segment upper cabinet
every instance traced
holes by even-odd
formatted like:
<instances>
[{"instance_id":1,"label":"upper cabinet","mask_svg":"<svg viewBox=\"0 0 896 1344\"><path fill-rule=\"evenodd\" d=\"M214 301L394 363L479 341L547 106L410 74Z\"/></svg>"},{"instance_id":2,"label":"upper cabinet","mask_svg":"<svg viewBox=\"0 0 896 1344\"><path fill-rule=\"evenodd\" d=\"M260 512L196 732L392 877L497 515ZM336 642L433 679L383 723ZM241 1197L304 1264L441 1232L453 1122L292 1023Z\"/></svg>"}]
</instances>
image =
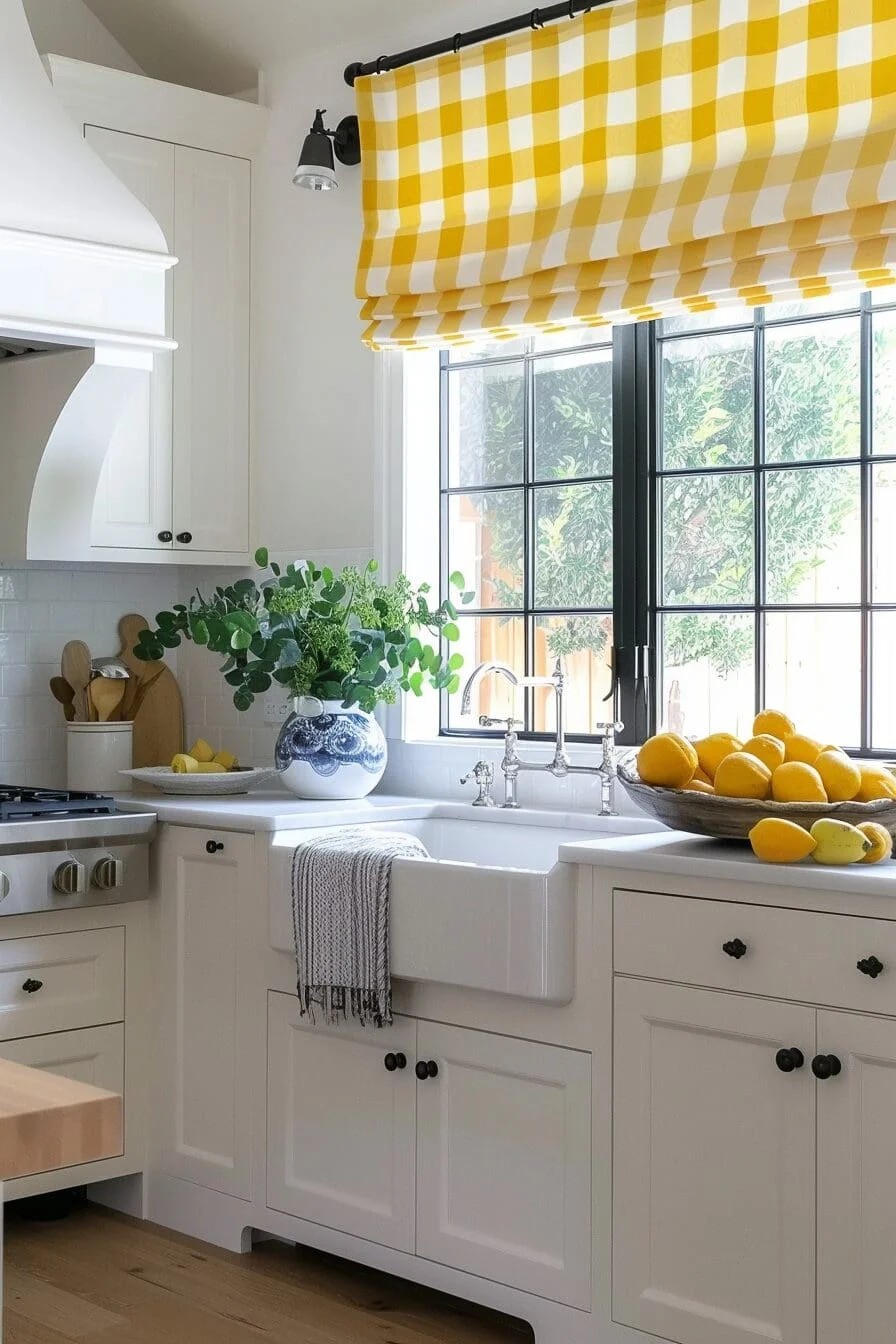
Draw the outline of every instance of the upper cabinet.
<instances>
[{"instance_id":1,"label":"upper cabinet","mask_svg":"<svg viewBox=\"0 0 896 1344\"><path fill-rule=\"evenodd\" d=\"M95 151L155 216L178 263L168 276L169 331L179 345L175 353L159 355L110 443L95 503L91 535L92 556L96 559L201 564L248 564L251 554L251 391L252 160L263 138L268 113L257 106L53 57L48 59L54 84Z\"/></svg>"}]
</instances>

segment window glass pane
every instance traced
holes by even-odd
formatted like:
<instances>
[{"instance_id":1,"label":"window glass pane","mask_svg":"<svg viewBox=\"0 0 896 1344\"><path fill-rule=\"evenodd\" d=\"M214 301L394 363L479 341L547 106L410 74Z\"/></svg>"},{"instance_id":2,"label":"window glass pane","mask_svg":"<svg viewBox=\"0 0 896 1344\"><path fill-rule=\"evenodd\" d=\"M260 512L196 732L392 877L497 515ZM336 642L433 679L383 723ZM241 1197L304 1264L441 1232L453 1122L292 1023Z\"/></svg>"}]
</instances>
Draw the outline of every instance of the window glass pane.
<instances>
[{"instance_id":1,"label":"window glass pane","mask_svg":"<svg viewBox=\"0 0 896 1344\"><path fill-rule=\"evenodd\" d=\"M534 674L540 676L551 675L557 656L562 658L566 676L565 709L567 731L574 734L592 734L596 723L613 719L612 703L606 699L612 688L613 619L609 614L604 616L537 617L534 644ZM556 730L555 697L552 691L538 688L533 693L535 731L552 732Z\"/></svg>"},{"instance_id":2,"label":"window glass pane","mask_svg":"<svg viewBox=\"0 0 896 1344\"><path fill-rule=\"evenodd\" d=\"M525 384L523 362L451 370L448 375L449 393L448 419L449 427L448 463L449 485L486 485L518 483L523 479Z\"/></svg>"},{"instance_id":3,"label":"window glass pane","mask_svg":"<svg viewBox=\"0 0 896 1344\"><path fill-rule=\"evenodd\" d=\"M860 469L856 467L823 467L810 469L769 472L766 479L767 523L767 601L772 604L848 603L861 601L861 524Z\"/></svg>"},{"instance_id":4,"label":"window glass pane","mask_svg":"<svg viewBox=\"0 0 896 1344\"><path fill-rule=\"evenodd\" d=\"M742 326L750 327L754 324L755 309L741 305L718 308L702 313L664 318L659 325L660 336L669 336L681 333L689 333Z\"/></svg>"},{"instance_id":5,"label":"window glass pane","mask_svg":"<svg viewBox=\"0 0 896 1344\"><path fill-rule=\"evenodd\" d=\"M873 317L873 447L876 454L896 455L896 311L878 312ZM896 289L892 294L896 300Z\"/></svg>"},{"instance_id":6,"label":"window glass pane","mask_svg":"<svg viewBox=\"0 0 896 1344\"><path fill-rule=\"evenodd\" d=\"M750 614L685 614L666 615L661 622L661 679L658 718L663 729L700 737L714 731L731 731L743 738L749 737L755 710L755 619Z\"/></svg>"},{"instance_id":7,"label":"window glass pane","mask_svg":"<svg viewBox=\"0 0 896 1344\"><path fill-rule=\"evenodd\" d=\"M754 527L752 474L732 474L666 478L663 483L662 496L663 535L662 541L664 602L674 605L722 605L751 603L754 598Z\"/></svg>"},{"instance_id":8,"label":"window glass pane","mask_svg":"<svg viewBox=\"0 0 896 1344\"><path fill-rule=\"evenodd\" d=\"M511 358L525 354L529 343L524 339L516 340L498 340L449 347L449 362L454 365L489 359Z\"/></svg>"},{"instance_id":9,"label":"window glass pane","mask_svg":"<svg viewBox=\"0 0 896 1344\"><path fill-rule=\"evenodd\" d=\"M535 408L535 475L538 480L612 474L613 459L612 380L612 348L605 347L598 350L536 360L533 365Z\"/></svg>"},{"instance_id":10,"label":"window glass pane","mask_svg":"<svg viewBox=\"0 0 896 1344\"><path fill-rule=\"evenodd\" d=\"M893 670L896 665L896 612L877 612L872 618L872 745L875 749L893 751L896 755L896 696L892 695Z\"/></svg>"},{"instance_id":11,"label":"window glass pane","mask_svg":"<svg viewBox=\"0 0 896 1344\"><path fill-rule=\"evenodd\" d=\"M781 302L767 306L765 310L765 319L767 323L803 317L819 316L824 314L858 310L861 304L861 291L850 290L812 299L792 302Z\"/></svg>"},{"instance_id":12,"label":"window glass pane","mask_svg":"<svg viewBox=\"0 0 896 1344\"><path fill-rule=\"evenodd\" d=\"M772 328L766 332L766 458L772 462L799 461L860 455L860 319L856 317Z\"/></svg>"},{"instance_id":13,"label":"window glass pane","mask_svg":"<svg viewBox=\"0 0 896 1344\"><path fill-rule=\"evenodd\" d=\"M662 347L662 457L664 469L744 465L752 463L754 452L753 395L753 333L746 332L663 342Z\"/></svg>"},{"instance_id":14,"label":"window glass pane","mask_svg":"<svg viewBox=\"0 0 896 1344\"><path fill-rule=\"evenodd\" d=\"M896 283L885 284L877 285L870 290L871 297L871 301L874 306L882 306L892 304L896 304Z\"/></svg>"},{"instance_id":15,"label":"window glass pane","mask_svg":"<svg viewBox=\"0 0 896 1344\"><path fill-rule=\"evenodd\" d=\"M534 353L561 351L601 345L612 346L612 328L608 325L591 327L573 327L557 333L535 335L532 341L532 349Z\"/></svg>"},{"instance_id":16,"label":"window glass pane","mask_svg":"<svg viewBox=\"0 0 896 1344\"><path fill-rule=\"evenodd\" d=\"M766 643L766 703L778 707L794 719L802 732L845 747L856 748L861 742L861 619L859 613L817 612L769 613L765 619Z\"/></svg>"},{"instance_id":17,"label":"window glass pane","mask_svg":"<svg viewBox=\"0 0 896 1344\"><path fill-rule=\"evenodd\" d=\"M525 675L525 627L522 617L480 616L461 616L458 620L461 638L450 645L451 653L459 652L465 659L460 675L463 684L480 663L486 661L499 661L508 665L520 676ZM481 714L505 719L514 713L521 717L524 707L522 690L515 691L507 679L499 674L490 674L480 678L473 689L469 716L462 715L462 697L460 693L447 697L449 729L467 732L479 731L478 719Z\"/></svg>"},{"instance_id":18,"label":"window glass pane","mask_svg":"<svg viewBox=\"0 0 896 1344\"><path fill-rule=\"evenodd\" d=\"M887 464L875 467L872 476L872 602L896 603L896 465ZM892 741L896 747L896 736Z\"/></svg>"},{"instance_id":19,"label":"window glass pane","mask_svg":"<svg viewBox=\"0 0 896 1344\"><path fill-rule=\"evenodd\" d=\"M524 493L521 489L448 496L449 571L459 570L464 575L467 587L476 593L473 606L511 608L523 605L524 545Z\"/></svg>"},{"instance_id":20,"label":"window glass pane","mask_svg":"<svg viewBox=\"0 0 896 1344\"><path fill-rule=\"evenodd\" d=\"M535 579L534 606L555 608L611 607L613 590L612 484L602 483L557 487L539 487L535 492Z\"/></svg>"}]
</instances>

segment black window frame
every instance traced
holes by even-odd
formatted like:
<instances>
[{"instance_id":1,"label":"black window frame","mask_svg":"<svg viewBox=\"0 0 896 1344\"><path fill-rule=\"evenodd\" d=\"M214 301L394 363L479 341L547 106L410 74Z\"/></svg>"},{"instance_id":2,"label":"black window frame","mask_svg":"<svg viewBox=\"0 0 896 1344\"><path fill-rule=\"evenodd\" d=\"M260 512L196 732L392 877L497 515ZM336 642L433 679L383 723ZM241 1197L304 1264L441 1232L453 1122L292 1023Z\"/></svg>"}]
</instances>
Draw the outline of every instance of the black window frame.
<instances>
[{"instance_id":1,"label":"black window frame","mask_svg":"<svg viewBox=\"0 0 896 1344\"><path fill-rule=\"evenodd\" d=\"M858 306L777 317L758 307L749 318L733 314L730 324L696 324L685 331L664 333L660 321L617 326L612 335L614 581L613 585L614 677L617 716L626 724L619 741L636 745L658 729L661 710L660 632L663 615L679 613L750 614L755 622L755 708L763 706L766 672L764 625L768 613L843 611L859 613L861 624L861 742L851 748L863 756L886 758L896 755L896 747L872 746L873 700L872 621L876 612L896 612L896 603L872 601L872 492L875 467L896 465L896 453L874 453L873 323L875 314L896 312L896 302L872 301L872 293L864 293ZM858 314L860 322L860 451L858 456L766 463L765 340L768 329L809 326ZM771 472L820 467L858 467L861 485L861 577L859 602L771 604L766 599L766 529L765 482ZM704 468L664 468L662 461L662 419L661 352L664 341L753 331L753 465ZM662 488L667 477L739 474L754 477L754 601L730 606L665 604L662 599ZM440 586L445 595L448 571L447 503L452 494L478 493L502 487L448 486L448 375L450 360L446 350L440 361ZM609 479L605 476L539 482L530 474L534 458L531 429L533 406L531 363L547 352L504 356L506 362L526 360L526 423L524 448L527 509L535 484L581 484ZM440 738L470 737L471 729L448 727L445 697L440 710ZM526 673L531 671L532 649L531 618L542 613L538 607L526 609ZM510 615L500 609L467 608L465 615ZM521 740L548 741L553 734L521 731ZM500 739L499 730L475 729L477 739ZM588 345L552 348L550 354L580 353ZM501 357L464 361L463 368L500 362ZM569 734L569 741L594 742L592 734ZM596 332L595 347L608 342ZM531 555L524 559L529 574Z\"/></svg>"}]
</instances>

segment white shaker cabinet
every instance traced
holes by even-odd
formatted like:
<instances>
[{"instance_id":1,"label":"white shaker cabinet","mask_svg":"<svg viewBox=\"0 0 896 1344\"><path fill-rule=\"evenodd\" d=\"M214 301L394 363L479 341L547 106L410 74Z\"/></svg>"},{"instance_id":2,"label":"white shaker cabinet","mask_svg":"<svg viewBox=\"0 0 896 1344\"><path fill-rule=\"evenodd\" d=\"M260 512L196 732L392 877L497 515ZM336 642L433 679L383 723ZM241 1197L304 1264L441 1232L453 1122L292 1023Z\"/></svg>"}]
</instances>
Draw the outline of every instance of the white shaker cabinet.
<instances>
[{"instance_id":1,"label":"white shaker cabinet","mask_svg":"<svg viewBox=\"0 0 896 1344\"><path fill-rule=\"evenodd\" d=\"M390 1029L366 1029L346 1023L328 1028L300 1019L296 997L274 992L269 993L267 1201L269 1207L400 1250L414 1251L415 1022L398 1016Z\"/></svg>"},{"instance_id":2,"label":"white shaker cabinet","mask_svg":"<svg viewBox=\"0 0 896 1344\"><path fill-rule=\"evenodd\" d=\"M245 556L249 549L250 214L252 168L245 159L88 125L85 130L88 141L157 218L179 263L169 274L170 325L179 349L157 357L143 394L132 404L111 445L95 505L92 536L94 548L171 553L196 562L212 556Z\"/></svg>"},{"instance_id":3,"label":"white shaker cabinet","mask_svg":"<svg viewBox=\"0 0 896 1344\"><path fill-rule=\"evenodd\" d=\"M815 1047L815 1011L809 1007L675 985L617 978L615 992L613 1319L676 1344L756 1344L774 1339L783 1344L815 1344L815 1081L809 1066ZM780 1048L796 1047L803 1055L803 1066L783 1073L775 1061ZM858 1343L848 1331L830 1336L831 1344Z\"/></svg>"},{"instance_id":4,"label":"white shaker cabinet","mask_svg":"<svg viewBox=\"0 0 896 1344\"><path fill-rule=\"evenodd\" d=\"M166 1174L241 1198L249 1198L251 1161L251 1098L239 1074L239 1061L248 1058L247 1021L241 952L246 943L242 923L252 890L254 838L250 835L168 827L158 846L158 946L157 1021L158 1169Z\"/></svg>"}]
</instances>

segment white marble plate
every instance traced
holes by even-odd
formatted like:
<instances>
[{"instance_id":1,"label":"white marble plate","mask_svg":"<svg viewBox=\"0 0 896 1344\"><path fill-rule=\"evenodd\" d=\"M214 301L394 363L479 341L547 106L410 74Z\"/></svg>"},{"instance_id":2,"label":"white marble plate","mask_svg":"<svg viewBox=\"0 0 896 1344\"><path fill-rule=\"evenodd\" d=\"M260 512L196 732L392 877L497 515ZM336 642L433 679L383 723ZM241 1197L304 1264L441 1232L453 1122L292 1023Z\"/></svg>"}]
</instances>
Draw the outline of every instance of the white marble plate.
<instances>
[{"instance_id":1,"label":"white marble plate","mask_svg":"<svg viewBox=\"0 0 896 1344\"><path fill-rule=\"evenodd\" d=\"M166 794L203 797L230 796L248 793L251 789L274 779L278 772L273 768L250 768L219 773L176 773L168 766L138 768L121 771L120 773L144 784L148 784Z\"/></svg>"}]
</instances>

